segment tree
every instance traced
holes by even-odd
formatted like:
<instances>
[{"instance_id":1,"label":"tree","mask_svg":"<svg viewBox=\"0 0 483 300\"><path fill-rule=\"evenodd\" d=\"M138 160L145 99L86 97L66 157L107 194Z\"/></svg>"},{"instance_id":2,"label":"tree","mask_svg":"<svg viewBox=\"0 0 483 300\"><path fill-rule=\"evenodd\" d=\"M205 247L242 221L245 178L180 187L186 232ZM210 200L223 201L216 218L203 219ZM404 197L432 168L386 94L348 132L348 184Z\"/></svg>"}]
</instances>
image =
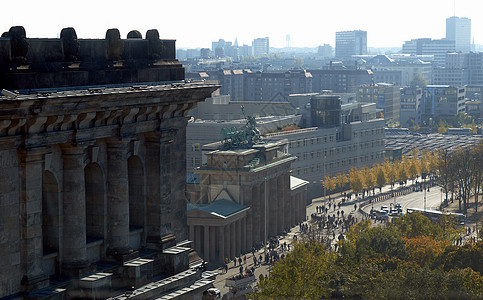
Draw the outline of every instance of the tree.
<instances>
[{"instance_id":1,"label":"tree","mask_svg":"<svg viewBox=\"0 0 483 300\"><path fill-rule=\"evenodd\" d=\"M361 192L363 188L363 184L360 172L354 167L350 169L349 176L350 186L352 190L356 195L360 193Z\"/></svg>"},{"instance_id":2,"label":"tree","mask_svg":"<svg viewBox=\"0 0 483 300\"><path fill-rule=\"evenodd\" d=\"M396 175L399 180L399 182L401 185L407 181L408 179L408 172L407 174L408 163L406 159L403 159L402 161L395 163L395 167L397 172L397 175Z\"/></svg>"},{"instance_id":3,"label":"tree","mask_svg":"<svg viewBox=\"0 0 483 300\"><path fill-rule=\"evenodd\" d=\"M327 252L324 245L320 243L312 242L307 244L296 243L293 250L281 261L275 263L269 278L259 282L259 290L254 295L255 298L268 299L299 299L303 298L314 299L330 298L332 294L331 280L336 276L335 271L335 266L336 254L332 252Z\"/></svg>"},{"instance_id":4,"label":"tree","mask_svg":"<svg viewBox=\"0 0 483 300\"><path fill-rule=\"evenodd\" d=\"M257 291L249 298L274 299L330 299L334 298L369 299L483 299L483 266L481 262L483 258L483 242L461 246L452 245L452 238L446 235L447 228L439 224L434 224L427 218L419 214L409 214L396 219L385 226L373 226L370 220L359 223L349 228L345 239L338 241L338 251L328 250L323 243L310 242L306 243L296 243L293 251L280 261L275 263L269 278L260 280Z\"/></svg>"},{"instance_id":5,"label":"tree","mask_svg":"<svg viewBox=\"0 0 483 300\"><path fill-rule=\"evenodd\" d=\"M483 177L483 141L480 141L480 143L471 149L470 163L471 173L473 185L474 192L473 192L475 200L475 212L478 213L478 201L479 191L482 185Z\"/></svg>"},{"instance_id":6,"label":"tree","mask_svg":"<svg viewBox=\"0 0 483 300\"><path fill-rule=\"evenodd\" d=\"M381 193L382 190L382 188L386 183L386 178L383 167L381 165L377 165L376 170L376 185L379 189Z\"/></svg>"},{"instance_id":7,"label":"tree","mask_svg":"<svg viewBox=\"0 0 483 300\"><path fill-rule=\"evenodd\" d=\"M421 87L421 88L427 85L427 81L422 77L420 73L416 73L412 78L410 82L410 86L413 88L417 87Z\"/></svg>"},{"instance_id":8,"label":"tree","mask_svg":"<svg viewBox=\"0 0 483 300\"><path fill-rule=\"evenodd\" d=\"M347 175L341 172L336 175L335 180L340 191L341 195L342 195L344 188L347 182Z\"/></svg>"},{"instance_id":9,"label":"tree","mask_svg":"<svg viewBox=\"0 0 483 300\"><path fill-rule=\"evenodd\" d=\"M408 172L408 176L410 179L414 179L417 178L420 173L419 168L419 159L414 157L410 159L407 159L407 163L409 164Z\"/></svg>"},{"instance_id":10,"label":"tree","mask_svg":"<svg viewBox=\"0 0 483 300\"><path fill-rule=\"evenodd\" d=\"M336 187L336 182L334 178L330 176L326 176L324 179L323 183L322 183L326 190L329 192L335 189Z\"/></svg>"},{"instance_id":11,"label":"tree","mask_svg":"<svg viewBox=\"0 0 483 300\"><path fill-rule=\"evenodd\" d=\"M364 190L365 188L368 192L369 195L369 191L372 190L374 191L374 189L376 182L374 172L372 168L370 169L369 169L366 167L365 167L361 170L361 174L363 179Z\"/></svg>"},{"instance_id":12,"label":"tree","mask_svg":"<svg viewBox=\"0 0 483 300\"><path fill-rule=\"evenodd\" d=\"M385 176L387 180L391 185L391 190L393 187L397 180L397 175L395 165L390 163L389 161L385 161L383 165Z\"/></svg>"},{"instance_id":13,"label":"tree","mask_svg":"<svg viewBox=\"0 0 483 300\"><path fill-rule=\"evenodd\" d=\"M304 64L304 60L302 58L298 57L296 57L295 59L294 57L294 61L293 63L294 67L298 68L302 68Z\"/></svg>"},{"instance_id":14,"label":"tree","mask_svg":"<svg viewBox=\"0 0 483 300\"><path fill-rule=\"evenodd\" d=\"M437 158L438 162L437 167L438 183L441 187L445 193L445 201L448 202L448 195L451 190L452 184L451 184L454 179L453 177L454 173L452 159L448 150L446 149L442 149L437 152Z\"/></svg>"},{"instance_id":15,"label":"tree","mask_svg":"<svg viewBox=\"0 0 483 300\"><path fill-rule=\"evenodd\" d=\"M447 133L448 129L447 125L445 124L441 121L438 124L437 131L438 133L443 134Z\"/></svg>"}]
</instances>

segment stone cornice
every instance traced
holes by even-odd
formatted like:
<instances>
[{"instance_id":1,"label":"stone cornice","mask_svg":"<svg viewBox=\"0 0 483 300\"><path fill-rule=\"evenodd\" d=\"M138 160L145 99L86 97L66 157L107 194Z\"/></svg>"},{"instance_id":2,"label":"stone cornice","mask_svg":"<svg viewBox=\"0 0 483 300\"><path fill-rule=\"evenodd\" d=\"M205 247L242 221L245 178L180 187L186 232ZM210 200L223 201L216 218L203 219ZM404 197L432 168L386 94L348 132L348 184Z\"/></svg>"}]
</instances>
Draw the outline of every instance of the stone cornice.
<instances>
[{"instance_id":1,"label":"stone cornice","mask_svg":"<svg viewBox=\"0 0 483 300\"><path fill-rule=\"evenodd\" d=\"M10 99L0 98L0 139L8 138L21 139L27 146L38 146L68 142L72 142L116 136L120 137L169 128L171 122L186 122L187 111L211 95L219 86L215 85L185 84L164 86L147 86L140 88L120 88L106 89L99 91L80 91L56 92L49 95L42 94L30 95L19 95L17 99Z\"/></svg>"}]
</instances>

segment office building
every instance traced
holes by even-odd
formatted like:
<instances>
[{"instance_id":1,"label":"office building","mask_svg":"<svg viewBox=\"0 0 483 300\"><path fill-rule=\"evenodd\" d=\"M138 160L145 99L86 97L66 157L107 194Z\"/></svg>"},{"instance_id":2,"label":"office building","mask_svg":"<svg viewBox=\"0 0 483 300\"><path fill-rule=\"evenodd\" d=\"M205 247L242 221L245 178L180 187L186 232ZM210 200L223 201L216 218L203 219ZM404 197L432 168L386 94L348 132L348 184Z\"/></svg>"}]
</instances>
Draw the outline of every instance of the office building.
<instances>
[{"instance_id":1,"label":"office building","mask_svg":"<svg viewBox=\"0 0 483 300\"><path fill-rule=\"evenodd\" d=\"M400 91L401 104L400 109L400 123L401 127L406 127L411 128L416 125L420 125L421 121L422 109L422 87L403 87Z\"/></svg>"},{"instance_id":2,"label":"office building","mask_svg":"<svg viewBox=\"0 0 483 300\"><path fill-rule=\"evenodd\" d=\"M446 54L448 53L455 52L455 41L446 39L440 39L434 40L430 38L421 38L419 39L413 39L404 43L402 47L402 54L419 55L433 55L434 59L433 61L436 66L445 66Z\"/></svg>"},{"instance_id":3,"label":"office building","mask_svg":"<svg viewBox=\"0 0 483 300\"><path fill-rule=\"evenodd\" d=\"M315 104L314 114L321 111L325 105L329 111L328 118L315 118L315 126L319 124L325 127L311 127L265 134L264 138L271 141L289 140L288 152L297 157L292 166L292 174L308 182L308 192L309 198L323 196L323 190L321 186L321 181L327 175L335 176L339 172L347 173L352 167L360 168L364 166L370 166L384 161L384 119L377 118L375 105L371 103L350 103L341 105L339 96L330 95L314 95L310 102ZM337 111L341 114L339 118L333 116ZM337 126L332 125L339 122Z\"/></svg>"},{"instance_id":4,"label":"office building","mask_svg":"<svg viewBox=\"0 0 483 300\"><path fill-rule=\"evenodd\" d=\"M336 32L336 36L335 57L343 59L346 58L350 58L354 55L363 55L367 54L367 32L360 30L356 30L354 31L346 31Z\"/></svg>"},{"instance_id":5,"label":"office building","mask_svg":"<svg viewBox=\"0 0 483 300\"><path fill-rule=\"evenodd\" d=\"M448 40L455 41L455 50L461 52L466 53L470 52L471 48L471 19L464 17L453 16L446 19L446 39Z\"/></svg>"},{"instance_id":6,"label":"office building","mask_svg":"<svg viewBox=\"0 0 483 300\"><path fill-rule=\"evenodd\" d=\"M428 124L430 117L434 122L438 119L453 119L457 113L465 111L465 87L457 87L446 85L428 85L423 88L422 100L423 104L422 111L422 121Z\"/></svg>"},{"instance_id":7,"label":"office building","mask_svg":"<svg viewBox=\"0 0 483 300\"><path fill-rule=\"evenodd\" d=\"M253 55L256 57L263 55L267 55L270 53L269 48L269 38L267 37L263 38L258 38L254 39L252 43Z\"/></svg>"},{"instance_id":8,"label":"office building","mask_svg":"<svg viewBox=\"0 0 483 300\"><path fill-rule=\"evenodd\" d=\"M324 44L324 45L318 47L317 55L324 58L329 58L334 56L333 49L333 47L332 46L328 44Z\"/></svg>"},{"instance_id":9,"label":"office building","mask_svg":"<svg viewBox=\"0 0 483 300\"><path fill-rule=\"evenodd\" d=\"M399 123L400 105L400 88L401 87L389 84L379 83L378 84L361 86L357 90L357 101L365 103L376 103L377 109L381 110L384 116L384 119L389 123Z\"/></svg>"},{"instance_id":10,"label":"office building","mask_svg":"<svg viewBox=\"0 0 483 300\"><path fill-rule=\"evenodd\" d=\"M363 70L359 69L355 70L337 70L331 69L327 70L321 69L312 69L307 71L312 75L312 92L320 93L326 90L330 90L336 93L345 93L356 92L358 85L370 84L371 82L372 70Z\"/></svg>"}]
</instances>

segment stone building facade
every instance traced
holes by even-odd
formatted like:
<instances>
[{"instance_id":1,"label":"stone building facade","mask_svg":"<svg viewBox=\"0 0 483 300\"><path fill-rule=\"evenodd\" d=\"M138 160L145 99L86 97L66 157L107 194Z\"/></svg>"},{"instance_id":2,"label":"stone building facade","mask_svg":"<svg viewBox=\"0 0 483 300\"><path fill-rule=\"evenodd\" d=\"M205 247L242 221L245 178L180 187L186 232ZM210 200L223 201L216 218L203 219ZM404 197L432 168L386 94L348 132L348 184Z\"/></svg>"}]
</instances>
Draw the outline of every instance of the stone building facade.
<instances>
[{"instance_id":1,"label":"stone building facade","mask_svg":"<svg viewBox=\"0 0 483 300\"><path fill-rule=\"evenodd\" d=\"M222 150L217 149L220 143L211 144L204 147L208 163L194 171L200 175L200 183L191 186L191 199L188 205L188 220L190 239L194 241L197 252L208 261L222 263L225 258L232 259L244 253L250 252L252 248L269 237L277 235L297 224L305 219L306 192L307 182L294 177L290 175L291 164L296 158L287 153L286 145L282 142L258 144L248 149Z\"/></svg>"},{"instance_id":2,"label":"stone building facade","mask_svg":"<svg viewBox=\"0 0 483 300\"><path fill-rule=\"evenodd\" d=\"M60 39L27 39L23 28L14 27L0 39L2 77L0 103L0 290L0 297L38 299L51 298L106 298L127 287L141 287L160 275L169 276L188 271L189 243L183 243L188 237L186 222L185 168L187 112L220 86L182 83L183 67L174 59L174 41L162 42L155 31L148 31L146 40L134 32L132 41L123 40L109 29L105 40L76 40L75 31L69 30L71 41L69 45L64 29ZM161 83L171 79L179 83L173 84ZM151 287L159 296L163 292ZM194 272L190 277L200 279ZM20 90L15 93L6 89Z\"/></svg>"}]
</instances>

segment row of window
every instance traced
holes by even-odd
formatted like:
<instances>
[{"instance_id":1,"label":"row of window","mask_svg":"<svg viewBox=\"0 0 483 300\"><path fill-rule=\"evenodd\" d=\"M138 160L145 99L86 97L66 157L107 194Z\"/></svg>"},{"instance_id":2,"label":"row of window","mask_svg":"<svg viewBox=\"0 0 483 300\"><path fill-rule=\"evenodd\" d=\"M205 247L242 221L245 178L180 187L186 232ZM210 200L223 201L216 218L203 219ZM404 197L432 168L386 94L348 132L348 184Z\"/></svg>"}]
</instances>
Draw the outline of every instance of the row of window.
<instances>
[{"instance_id":1,"label":"row of window","mask_svg":"<svg viewBox=\"0 0 483 300\"><path fill-rule=\"evenodd\" d=\"M293 170L294 174L299 175L315 172L329 171L332 169L346 166L350 166L359 162L367 162L384 157L382 153L377 153L375 154L367 155L354 158L350 158L336 161L337 162L331 162L326 164L326 168L324 171L324 164L322 163L315 165L301 167Z\"/></svg>"},{"instance_id":2,"label":"row of window","mask_svg":"<svg viewBox=\"0 0 483 300\"><path fill-rule=\"evenodd\" d=\"M332 135L328 136L313 138L309 138L301 140L294 141L290 142L289 147L289 148L304 147L308 145L320 144L321 143L333 142L335 139L335 135Z\"/></svg>"},{"instance_id":3,"label":"row of window","mask_svg":"<svg viewBox=\"0 0 483 300\"><path fill-rule=\"evenodd\" d=\"M366 136L370 135L381 134L384 132L384 128L378 128L376 129L368 130L354 131L353 134L354 137L359 137Z\"/></svg>"},{"instance_id":4,"label":"row of window","mask_svg":"<svg viewBox=\"0 0 483 300\"><path fill-rule=\"evenodd\" d=\"M379 146L383 146L384 144L383 140L377 140L370 142L363 143L356 145L352 145L334 148L318 151L301 153L297 154L297 160L305 160L309 159L320 158L323 154L325 157L330 156L337 154L354 151L371 148Z\"/></svg>"}]
</instances>

